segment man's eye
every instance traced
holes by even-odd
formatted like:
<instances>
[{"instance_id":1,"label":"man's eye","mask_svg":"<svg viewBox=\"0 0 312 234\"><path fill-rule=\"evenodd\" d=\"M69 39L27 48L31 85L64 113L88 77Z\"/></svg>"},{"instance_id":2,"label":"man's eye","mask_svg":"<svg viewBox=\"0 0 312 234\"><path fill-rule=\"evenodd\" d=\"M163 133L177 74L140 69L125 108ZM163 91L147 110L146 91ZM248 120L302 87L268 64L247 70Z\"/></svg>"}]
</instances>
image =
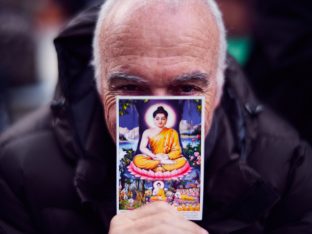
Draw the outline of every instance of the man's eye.
<instances>
[{"instance_id":1,"label":"man's eye","mask_svg":"<svg viewBox=\"0 0 312 234\"><path fill-rule=\"evenodd\" d=\"M185 85L187 86L183 86L179 89L183 92L190 92L194 91L194 87L189 85Z\"/></svg>"},{"instance_id":2,"label":"man's eye","mask_svg":"<svg viewBox=\"0 0 312 234\"><path fill-rule=\"evenodd\" d=\"M141 90L139 86L135 85L134 85L128 84L130 85L124 85L117 88L122 91L127 91L131 92L135 91L139 91Z\"/></svg>"},{"instance_id":3,"label":"man's eye","mask_svg":"<svg viewBox=\"0 0 312 234\"><path fill-rule=\"evenodd\" d=\"M183 85L179 85L171 87L172 94L175 95L193 95L198 94L203 92L203 88L198 86L199 85L187 84L181 84Z\"/></svg>"},{"instance_id":4,"label":"man's eye","mask_svg":"<svg viewBox=\"0 0 312 234\"><path fill-rule=\"evenodd\" d=\"M184 86L180 86L178 90L181 92L185 93L189 93L198 91L200 90L196 87L192 85L182 85Z\"/></svg>"}]
</instances>

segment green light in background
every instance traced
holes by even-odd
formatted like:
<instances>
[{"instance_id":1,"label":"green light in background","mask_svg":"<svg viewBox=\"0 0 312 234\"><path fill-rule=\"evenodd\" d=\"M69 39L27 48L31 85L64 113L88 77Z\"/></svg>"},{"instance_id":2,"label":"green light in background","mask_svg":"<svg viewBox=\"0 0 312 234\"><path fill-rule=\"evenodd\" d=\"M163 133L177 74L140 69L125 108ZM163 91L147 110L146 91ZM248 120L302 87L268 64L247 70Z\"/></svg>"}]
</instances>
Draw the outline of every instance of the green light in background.
<instances>
[{"instance_id":1,"label":"green light in background","mask_svg":"<svg viewBox=\"0 0 312 234\"><path fill-rule=\"evenodd\" d=\"M239 64L244 65L247 61L249 57L251 48L251 42L250 38L246 37L230 37L232 38L228 38L228 52L236 59Z\"/></svg>"}]
</instances>

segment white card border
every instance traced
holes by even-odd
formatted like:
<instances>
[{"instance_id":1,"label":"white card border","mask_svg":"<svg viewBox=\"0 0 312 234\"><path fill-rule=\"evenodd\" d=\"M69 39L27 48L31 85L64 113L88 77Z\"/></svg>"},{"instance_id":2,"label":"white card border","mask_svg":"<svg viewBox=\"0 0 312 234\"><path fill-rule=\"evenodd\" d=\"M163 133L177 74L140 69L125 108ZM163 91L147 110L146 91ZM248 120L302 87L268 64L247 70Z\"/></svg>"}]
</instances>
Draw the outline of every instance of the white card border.
<instances>
[{"instance_id":1,"label":"white card border","mask_svg":"<svg viewBox=\"0 0 312 234\"><path fill-rule=\"evenodd\" d=\"M205 141L205 96L116 96L115 100L116 102L116 208L117 214L128 212L132 212L128 210L119 210L119 185L120 177L119 168L120 160L118 160L119 150L119 100L143 100L147 99L152 100L159 100L157 99L164 100L196 100L200 99L202 101L201 120L201 161L200 182L201 180L200 187L200 211L197 212L193 211L179 211L179 214L181 214L187 219L195 221L201 221L203 216L204 189L204 171L205 167L204 163L205 155L204 147Z\"/></svg>"}]
</instances>

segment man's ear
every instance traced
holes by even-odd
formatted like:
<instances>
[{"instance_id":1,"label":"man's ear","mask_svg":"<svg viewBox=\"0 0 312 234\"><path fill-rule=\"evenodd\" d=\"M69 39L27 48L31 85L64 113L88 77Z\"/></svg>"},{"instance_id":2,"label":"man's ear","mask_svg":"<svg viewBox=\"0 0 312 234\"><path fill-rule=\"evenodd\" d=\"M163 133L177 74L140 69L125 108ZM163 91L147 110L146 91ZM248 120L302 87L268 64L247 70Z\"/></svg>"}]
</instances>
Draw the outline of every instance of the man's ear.
<instances>
[{"instance_id":1,"label":"man's ear","mask_svg":"<svg viewBox=\"0 0 312 234\"><path fill-rule=\"evenodd\" d=\"M217 81L217 87L218 85L216 92L216 96L214 104L214 108L217 108L219 105L221 101L223 93L224 86L225 80L225 73L224 75L225 70L218 70L217 73L216 77Z\"/></svg>"},{"instance_id":2,"label":"man's ear","mask_svg":"<svg viewBox=\"0 0 312 234\"><path fill-rule=\"evenodd\" d=\"M102 85L103 87L103 82L101 82L103 81L99 82L99 84L96 84L96 90L99 97L102 102L103 99L103 90L102 92L103 88Z\"/></svg>"},{"instance_id":3,"label":"man's ear","mask_svg":"<svg viewBox=\"0 0 312 234\"><path fill-rule=\"evenodd\" d=\"M223 92L223 86L222 88L217 90L217 92L214 104L214 108L217 108L219 105L220 104Z\"/></svg>"}]
</instances>

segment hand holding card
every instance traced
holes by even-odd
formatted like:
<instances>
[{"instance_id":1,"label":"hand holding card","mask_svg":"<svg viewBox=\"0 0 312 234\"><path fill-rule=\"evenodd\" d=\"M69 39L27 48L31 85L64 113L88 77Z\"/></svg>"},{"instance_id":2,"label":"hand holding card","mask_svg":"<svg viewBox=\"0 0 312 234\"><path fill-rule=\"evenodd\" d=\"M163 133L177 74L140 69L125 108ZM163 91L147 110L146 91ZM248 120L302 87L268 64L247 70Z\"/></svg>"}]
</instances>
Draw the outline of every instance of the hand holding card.
<instances>
[{"instance_id":1,"label":"hand holding card","mask_svg":"<svg viewBox=\"0 0 312 234\"><path fill-rule=\"evenodd\" d=\"M196 224L186 219L182 216L172 207L164 202L154 202L133 211L116 215L111 221L109 234L137 233L143 234L146 233L155 233L170 234L175 233L188 234L192 233L205 234L209 233Z\"/></svg>"}]
</instances>

